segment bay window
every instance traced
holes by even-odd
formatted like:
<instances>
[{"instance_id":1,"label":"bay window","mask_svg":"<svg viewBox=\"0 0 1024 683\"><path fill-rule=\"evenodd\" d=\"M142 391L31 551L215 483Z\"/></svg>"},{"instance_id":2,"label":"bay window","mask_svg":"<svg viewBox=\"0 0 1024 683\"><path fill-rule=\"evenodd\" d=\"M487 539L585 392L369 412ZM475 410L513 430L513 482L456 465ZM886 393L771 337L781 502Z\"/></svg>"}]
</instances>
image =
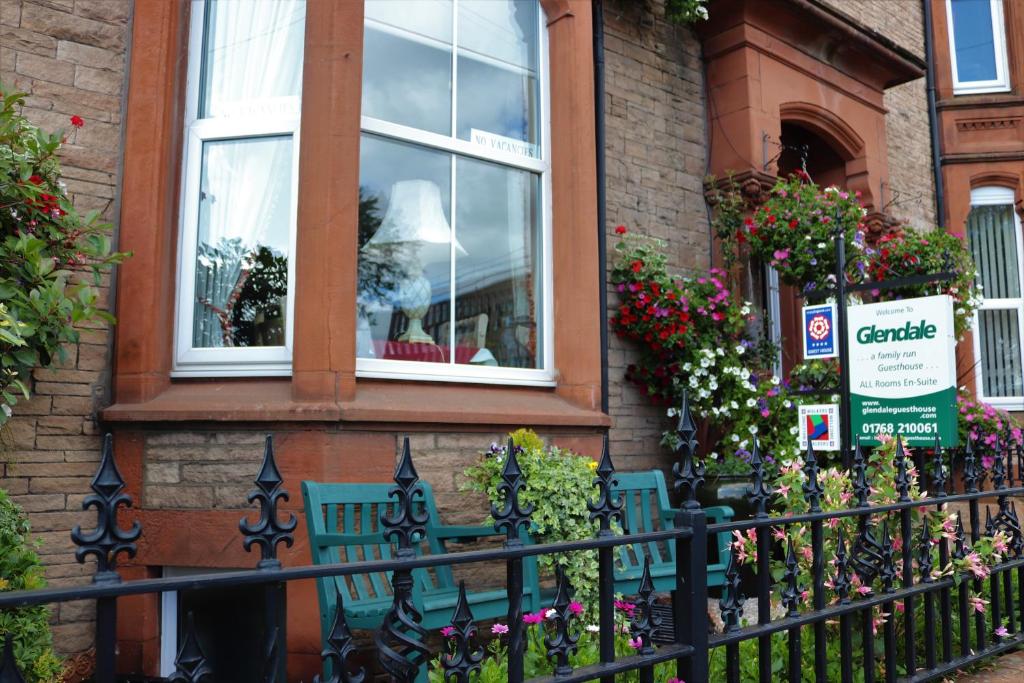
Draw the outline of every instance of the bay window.
<instances>
[{"instance_id":1,"label":"bay window","mask_svg":"<svg viewBox=\"0 0 1024 683\"><path fill-rule=\"evenodd\" d=\"M538 0L367 0L365 7L360 165L356 330L357 372L359 376L534 383L552 382L549 174L546 103L545 24Z\"/></svg>"},{"instance_id":2,"label":"bay window","mask_svg":"<svg viewBox=\"0 0 1024 683\"><path fill-rule=\"evenodd\" d=\"M949 30L951 61L955 94L971 94L1007 91L1009 87L1005 27L1003 13L1003 0L947 0L947 25Z\"/></svg>"},{"instance_id":3,"label":"bay window","mask_svg":"<svg viewBox=\"0 0 1024 683\"><path fill-rule=\"evenodd\" d=\"M1021 353L1024 336L1024 248L1022 244L1021 223L1014 209L1013 190L999 187L986 187L973 190L971 196L972 207L967 220L967 236L971 252L977 266L979 283L983 286L984 302L976 313L973 331L978 397L1005 409L1024 409L1024 358Z\"/></svg>"},{"instance_id":4,"label":"bay window","mask_svg":"<svg viewBox=\"0 0 1024 683\"><path fill-rule=\"evenodd\" d=\"M237 2L229 0L192 1L182 181L174 371L175 376L240 375L287 375L291 366L299 124L305 13L305 0L279 0L275 2Z\"/></svg>"}]
</instances>

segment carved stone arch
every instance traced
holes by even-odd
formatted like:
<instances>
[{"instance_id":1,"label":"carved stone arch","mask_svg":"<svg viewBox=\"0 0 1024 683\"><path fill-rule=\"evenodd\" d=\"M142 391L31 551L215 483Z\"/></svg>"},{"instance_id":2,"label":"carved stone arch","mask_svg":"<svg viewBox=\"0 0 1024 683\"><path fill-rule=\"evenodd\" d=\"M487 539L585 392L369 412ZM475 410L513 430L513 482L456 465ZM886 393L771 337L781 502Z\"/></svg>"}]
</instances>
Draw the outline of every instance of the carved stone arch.
<instances>
[{"instance_id":1,"label":"carved stone arch","mask_svg":"<svg viewBox=\"0 0 1024 683\"><path fill-rule=\"evenodd\" d=\"M795 124L808 130L826 141L845 164L846 185L848 189L861 192L861 202L867 207L874 207L874 201L868 176L868 166L866 158L866 146L862 137L845 121L830 110L810 102L789 102L779 105L780 122Z\"/></svg>"},{"instance_id":2,"label":"carved stone arch","mask_svg":"<svg viewBox=\"0 0 1024 683\"><path fill-rule=\"evenodd\" d=\"M996 169L989 169L970 175L970 189L989 186L1005 187L1013 191L1015 209L1020 217L1024 221L1024 183L1020 174Z\"/></svg>"}]
</instances>

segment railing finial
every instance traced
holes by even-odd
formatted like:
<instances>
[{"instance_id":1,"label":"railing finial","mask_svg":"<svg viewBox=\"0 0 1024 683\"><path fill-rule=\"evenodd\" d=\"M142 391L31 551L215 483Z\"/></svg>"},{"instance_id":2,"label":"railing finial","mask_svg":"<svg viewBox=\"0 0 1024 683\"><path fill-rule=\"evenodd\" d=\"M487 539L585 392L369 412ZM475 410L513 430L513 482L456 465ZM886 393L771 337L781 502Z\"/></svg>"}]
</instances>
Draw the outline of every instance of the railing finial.
<instances>
[{"instance_id":1,"label":"railing finial","mask_svg":"<svg viewBox=\"0 0 1024 683\"><path fill-rule=\"evenodd\" d=\"M587 506L590 513L589 518L591 522L599 521L598 536L607 536L613 534L611 527L613 521L617 520L621 526L625 526L622 497L616 495L613 489L618 485L618 481L615 477L615 469L611 459L607 433L603 438L602 454L598 465L596 469L593 484L598 490L596 501L587 500Z\"/></svg>"},{"instance_id":2,"label":"railing finial","mask_svg":"<svg viewBox=\"0 0 1024 683\"><path fill-rule=\"evenodd\" d=\"M801 487L810 512L815 513L821 511L820 503L824 490L819 480L819 469L812 442L809 438L804 459L804 471L807 478Z\"/></svg>"},{"instance_id":3,"label":"railing finial","mask_svg":"<svg viewBox=\"0 0 1024 683\"><path fill-rule=\"evenodd\" d=\"M719 601L719 607L725 633L736 631L740 629L740 616L746 599L742 593L740 576L734 548L730 547L728 562L726 571L722 597Z\"/></svg>"},{"instance_id":4,"label":"railing finial","mask_svg":"<svg viewBox=\"0 0 1024 683\"><path fill-rule=\"evenodd\" d=\"M782 603L787 611L786 617L793 618L799 616L799 606L802 601L802 589L799 584L799 565L794 550L792 539L788 538L785 562L785 572L782 579L783 585L781 597Z\"/></svg>"},{"instance_id":5,"label":"railing finial","mask_svg":"<svg viewBox=\"0 0 1024 683\"><path fill-rule=\"evenodd\" d=\"M895 479L895 483L896 489L899 495L898 502L907 502L911 500L909 493L910 487L910 478L908 468L907 456L904 448L901 435L897 434L895 452L895 461L897 468Z\"/></svg>"},{"instance_id":6,"label":"railing finial","mask_svg":"<svg viewBox=\"0 0 1024 683\"><path fill-rule=\"evenodd\" d=\"M441 662L446 683L469 683L473 672L479 674L484 654L483 648L479 647L473 648L473 641L477 632L465 592L465 581L460 581L457 601L451 623L452 631L449 637L450 646L448 651L442 655Z\"/></svg>"},{"instance_id":7,"label":"railing finial","mask_svg":"<svg viewBox=\"0 0 1024 683\"><path fill-rule=\"evenodd\" d=\"M393 478L396 484L388 490L389 498L393 496L396 500L390 515L381 510L380 521L384 528L383 535L386 540L397 544L397 557L409 557L414 555L413 544L425 537L428 514L425 508L418 504L417 498L422 501L424 492L412 460L409 439L404 437L402 453Z\"/></svg>"},{"instance_id":8,"label":"railing finial","mask_svg":"<svg viewBox=\"0 0 1024 683\"><path fill-rule=\"evenodd\" d=\"M677 461L673 464L674 488L680 492L682 500L682 509L700 509L700 504L696 499L697 491L704 482L705 467L703 462L696 457L698 443L695 437L697 430L691 411L686 390L684 388L679 411L679 420L677 428L678 444L676 451L678 455Z\"/></svg>"},{"instance_id":9,"label":"railing finial","mask_svg":"<svg viewBox=\"0 0 1024 683\"><path fill-rule=\"evenodd\" d=\"M76 552L76 559L82 564L89 555L95 556L97 563L93 583L119 583L121 579L115 568L118 554L123 553L132 559L135 555L137 548L134 542L141 536L141 526L136 520L127 531L117 525L117 512L119 507L131 508L132 498L123 492L125 482L116 465L112 445L112 437L109 433L104 436L100 466L91 483L94 494L87 496L82 503L83 511L95 506L97 514L97 526L92 532L83 532L80 526L75 526L71 532L72 542L79 546Z\"/></svg>"},{"instance_id":10,"label":"railing finial","mask_svg":"<svg viewBox=\"0 0 1024 683\"><path fill-rule=\"evenodd\" d=\"M767 508L773 494L772 487L767 483L764 468L764 463L760 454L759 442L755 435L750 459L752 482L747 497L755 509L755 518L764 518L768 516Z\"/></svg>"},{"instance_id":11,"label":"railing finial","mask_svg":"<svg viewBox=\"0 0 1024 683\"><path fill-rule=\"evenodd\" d=\"M942 449L940 436L936 436L934 445L932 483L933 495L938 498L946 497L946 487L948 478L944 461L944 455Z\"/></svg>"},{"instance_id":12,"label":"railing finial","mask_svg":"<svg viewBox=\"0 0 1024 683\"><path fill-rule=\"evenodd\" d=\"M630 631L635 640L639 640L638 655L648 655L654 653L653 638L654 633L661 624L662 618L653 611L655 590L650 573L650 559L645 557L643 571L637 591L637 598L634 611L630 623Z\"/></svg>"},{"instance_id":13,"label":"railing finial","mask_svg":"<svg viewBox=\"0 0 1024 683\"><path fill-rule=\"evenodd\" d=\"M187 617L186 628L184 634L184 640L177 654L175 661L176 671L167 679L169 683L201 683L212 677L213 672L199 643L194 622L194 614L190 611Z\"/></svg>"},{"instance_id":14,"label":"railing finial","mask_svg":"<svg viewBox=\"0 0 1024 683\"><path fill-rule=\"evenodd\" d=\"M858 507L869 507L868 501L870 490L866 474L866 461L862 449L860 434L855 437L854 453L852 458L853 480L853 488Z\"/></svg>"},{"instance_id":15,"label":"railing finial","mask_svg":"<svg viewBox=\"0 0 1024 683\"><path fill-rule=\"evenodd\" d=\"M283 487L283 478L276 464L274 453L273 436L268 434L265 439L265 449L261 468L255 480L256 487L250 491L247 497L247 503L259 502L260 514L256 522L252 523L244 516L239 522L239 528L244 537L243 548L249 552L254 544L260 546L261 558L256 567L263 569L279 569L281 564L277 557L277 546L283 542L288 548L293 545L293 532L298 524L294 514L290 513L285 521L280 520L278 512L278 503L289 499L289 494Z\"/></svg>"},{"instance_id":16,"label":"railing finial","mask_svg":"<svg viewBox=\"0 0 1024 683\"><path fill-rule=\"evenodd\" d=\"M556 566L556 592L552 608L554 613L551 617L554 631L544 638L548 658L554 660L555 665L554 676L566 676L571 674L573 669L569 661L569 656L577 651L577 642L581 633L572 629L572 623L574 616L571 600L573 590L561 564Z\"/></svg>"},{"instance_id":17,"label":"railing finial","mask_svg":"<svg viewBox=\"0 0 1024 683\"><path fill-rule=\"evenodd\" d=\"M335 614L331 630L326 640L325 646L321 653L322 661L330 663L331 673L329 678L323 679L318 675L314 676L313 683L363 683L365 676L365 670L360 667L355 673L351 673L348 668L348 660L356 650L355 642L344 615L344 605L343 596L340 589L336 584Z\"/></svg>"},{"instance_id":18,"label":"railing finial","mask_svg":"<svg viewBox=\"0 0 1024 683\"><path fill-rule=\"evenodd\" d=\"M506 546L513 546L521 544L519 536L520 530L529 528L531 522L530 515L534 509L532 504L523 504L519 498L527 486L516 456L517 449L512 438L508 438L501 480L497 488L504 501L504 505L500 508L495 504L491 504L491 516L495 520L494 527L497 531L506 533Z\"/></svg>"}]
</instances>

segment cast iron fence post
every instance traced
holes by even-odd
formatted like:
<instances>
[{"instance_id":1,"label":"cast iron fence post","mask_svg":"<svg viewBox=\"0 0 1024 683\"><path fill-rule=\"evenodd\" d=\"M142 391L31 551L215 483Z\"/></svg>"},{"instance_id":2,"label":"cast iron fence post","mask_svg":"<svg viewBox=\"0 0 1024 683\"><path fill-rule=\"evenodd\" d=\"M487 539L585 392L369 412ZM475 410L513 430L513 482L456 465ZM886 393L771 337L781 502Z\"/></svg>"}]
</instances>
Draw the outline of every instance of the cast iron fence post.
<instances>
[{"instance_id":1,"label":"cast iron fence post","mask_svg":"<svg viewBox=\"0 0 1024 683\"><path fill-rule=\"evenodd\" d=\"M293 533L297 525L297 519L291 512L283 522L278 515L278 503L289 499L289 494L283 487L283 479L275 461L272 435L267 435L261 468L255 480L256 487L247 496L247 503L259 502L260 516L254 524L244 517L239 521L239 529L244 537L243 546L246 551L251 551L253 544L260 546L261 556L256 568L269 572L280 571L281 563L277 557L277 546L282 543L289 547L293 545ZM284 683L286 674L286 592L284 582L278 581L266 585L264 589L264 617L266 628L263 644L263 683Z\"/></svg>"},{"instance_id":2,"label":"cast iron fence post","mask_svg":"<svg viewBox=\"0 0 1024 683\"><path fill-rule=\"evenodd\" d=\"M676 586L673 596L673 613L676 645L692 645L694 654L677 660L677 675L681 680L694 683L705 683L709 680L708 657L707 537L705 512L698 507L681 509L676 518L676 528L692 528L692 535L689 540L679 539L675 540L677 561Z\"/></svg>"},{"instance_id":3,"label":"cast iron fence post","mask_svg":"<svg viewBox=\"0 0 1024 683\"><path fill-rule=\"evenodd\" d=\"M131 559L136 553L135 542L141 534L141 526L136 520L128 530L122 530L117 523L118 507L132 507L132 498L123 492L125 482L118 469L114 457L111 434L106 434L103 441L100 466L90 485L95 494L87 496L82 505L84 511L93 506L97 513L97 526L92 532L83 532L80 526L75 526L71 533L72 540L78 547L75 558L82 564L89 555L96 557L96 570L92 583L99 585L121 584L121 578L116 569L117 554L124 553ZM116 669L117 613L116 597L101 597L96 602L96 627L95 635L96 667L95 676L97 683L113 683Z\"/></svg>"},{"instance_id":4,"label":"cast iron fence post","mask_svg":"<svg viewBox=\"0 0 1024 683\"><path fill-rule=\"evenodd\" d=\"M587 502L591 522L599 522L598 537L613 536L612 522L617 520L620 525L625 525L621 497L617 497L613 490L618 484L610 455L607 433L603 438L602 453L593 483L598 490L597 500ZM615 661L614 641L615 637L614 608L614 580L613 547L603 547L598 550L599 582L599 640L600 662L611 663ZM601 683L614 683L614 676L607 676L601 678Z\"/></svg>"}]
</instances>

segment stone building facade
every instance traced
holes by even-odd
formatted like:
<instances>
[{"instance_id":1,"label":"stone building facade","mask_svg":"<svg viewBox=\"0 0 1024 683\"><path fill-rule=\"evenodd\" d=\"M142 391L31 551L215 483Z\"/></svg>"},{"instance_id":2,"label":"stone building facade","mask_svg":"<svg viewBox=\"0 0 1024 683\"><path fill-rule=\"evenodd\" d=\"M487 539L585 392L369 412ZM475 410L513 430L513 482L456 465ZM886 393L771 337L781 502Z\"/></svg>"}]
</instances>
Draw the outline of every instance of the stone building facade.
<instances>
[{"instance_id":1,"label":"stone building facade","mask_svg":"<svg viewBox=\"0 0 1024 683\"><path fill-rule=\"evenodd\" d=\"M24 114L34 123L49 130L66 130L68 141L62 152L64 181L76 207L81 211L98 210L104 219L117 225L127 54L129 44L131 4L128 0L57 0L42 2L7 1L0 3L0 80L4 87L26 93ZM110 403L111 335L108 326L99 323L80 329L80 344L68 348L65 363L34 371L34 397L17 410L4 435L3 487L29 514L33 530L42 542L39 550L51 586L84 582L92 569L75 562L69 529L83 521L81 505L99 461L100 436L99 410ZM68 603L54 609L54 639L64 653L76 653L89 649L92 637L92 604ZM88 122L81 130L70 127L69 116L79 115ZM103 297L110 298L110 282L104 282Z\"/></svg>"},{"instance_id":2,"label":"stone building facade","mask_svg":"<svg viewBox=\"0 0 1024 683\"><path fill-rule=\"evenodd\" d=\"M242 550L236 526L261 458L264 433L274 433L280 468L293 497L287 508L300 516L299 482L305 479L375 482L389 479L403 436L409 434L419 473L435 488L442 517L450 523L480 523L485 501L462 492L461 471L510 429L527 424L558 444L596 457L606 431L619 468L668 467L669 455L658 446L666 418L624 376L635 350L611 334L607 351L608 414L601 413L598 330L615 306L615 292L608 288L609 311L599 310L598 289L591 3L586 0L544 0L551 60L553 183L556 379L541 388L359 378L352 339L360 117L360 59L364 53L362 3L307 3L306 80L323 86L304 94L303 111L318 111L323 119L305 119L299 172L322 202L299 203L298 285L295 353L291 378L171 378L172 341L174 295L189 3L158 0L6 0L0 4L0 83L27 93L25 115L47 129L65 128L72 113L87 120L82 130L71 130L63 154L65 181L78 207L101 210L112 223L121 248L135 251L107 289L119 327L86 327L64 366L36 370L35 397L11 420L2 484L29 513L52 584L85 581L92 568L75 563L68 531L82 521L81 503L98 460L100 433L113 430L119 463L144 530L137 559L122 569L127 578L157 576L166 569L248 567L256 560ZM715 128L735 84L751 76L730 60L746 46L727 44L738 29L760 35L787 31L757 13L761 0L714 0L711 24L688 28L666 22L660 1L604 0L606 226L610 264L618 225L665 240L670 264L684 273L708 268L714 257L705 192L705 176L735 170L767 183L776 169L762 155L762 127L751 133L747 157L725 153L738 139ZM889 56L879 69L895 84L890 86L841 53L835 63L796 33L783 35L792 64L839 74L860 108L850 126L865 139L864 168L849 171L872 190L873 210L925 227L935 223L927 101L920 69L924 51L921 6L904 0L776 0L806 23L826 21L828 41L878 47ZM162 639L159 600L152 596L121 601L120 666L126 671L159 674ZM317 669L320 640L313 584L289 586L289 679L308 680ZM67 654L89 649L92 606L71 602L54 613L55 640ZM310 549L301 536L284 563L308 564ZM779 126L779 110L756 113L757 126ZM743 16L740 28L716 22L716 16ZM781 144L777 131L766 136L766 150Z\"/></svg>"}]
</instances>

